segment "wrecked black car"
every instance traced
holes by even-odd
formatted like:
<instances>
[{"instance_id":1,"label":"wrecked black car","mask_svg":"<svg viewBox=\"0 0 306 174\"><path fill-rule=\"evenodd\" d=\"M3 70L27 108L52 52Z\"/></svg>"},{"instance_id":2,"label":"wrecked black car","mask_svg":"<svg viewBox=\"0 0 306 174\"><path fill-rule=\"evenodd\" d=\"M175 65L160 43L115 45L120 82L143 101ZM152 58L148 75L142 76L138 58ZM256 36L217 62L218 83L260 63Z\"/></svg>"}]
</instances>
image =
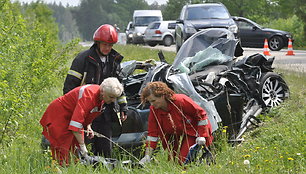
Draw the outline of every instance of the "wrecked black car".
<instances>
[{"instance_id":1,"label":"wrecked black car","mask_svg":"<svg viewBox=\"0 0 306 174\"><path fill-rule=\"evenodd\" d=\"M274 57L269 58L261 54L256 54L244 57L238 60L237 56L241 55L242 50L237 40L231 32L225 29L213 28L199 31L187 40L182 46L175 58L173 64L167 63L161 52L159 55L160 61L145 61L143 62L134 60L122 63L122 74L124 77L124 86L129 106L128 119L122 124L121 131L114 132L114 136L113 141L124 148L134 148L143 145L145 139L147 134L147 129L149 110L149 105L140 103L140 94L145 85L149 82L156 81L162 81L166 83L177 93L183 93L189 96L198 104L206 110L214 132L221 126L228 126L229 141L241 142L243 133L252 125L257 125L261 121L256 117L262 112L279 105L289 96L289 89L286 83L280 74L273 72L272 66ZM139 69L143 70L139 73L133 73Z\"/></svg>"}]
</instances>

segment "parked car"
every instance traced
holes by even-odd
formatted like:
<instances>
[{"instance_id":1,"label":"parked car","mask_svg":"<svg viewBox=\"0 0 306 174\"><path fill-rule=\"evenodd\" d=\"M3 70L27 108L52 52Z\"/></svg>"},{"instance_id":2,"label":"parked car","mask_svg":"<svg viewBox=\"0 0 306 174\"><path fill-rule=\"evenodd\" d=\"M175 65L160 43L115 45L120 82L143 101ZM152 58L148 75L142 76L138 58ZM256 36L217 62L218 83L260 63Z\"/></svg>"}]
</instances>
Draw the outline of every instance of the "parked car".
<instances>
[{"instance_id":1,"label":"parked car","mask_svg":"<svg viewBox=\"0 0 306 174\"><path fill-rule=\"evenodd\" d=\"M132 29L132 43L135 44L143 44L144 42L144 32L149 24L152 22L157 21L162 21L163 19L162 15L161 10L135 10L133 14L133 21L132 25L130 29Z\"/></svg>"},{"instance_id":2,"label":"parked car","mask_svg":"<svg viewBox=\"0 0 306 174\"><path fill-rule=\"evenodd\" d=\"M132 25L133 25L132 21L130 21L127 26L125 30L126 36L126 42L127 44L132 43L133 35L133 29Z\"/></svg>"},{"instance_id":3,"label":"parked car","mask_svg":"<svg viewBox=\"0 0 306 174\"><path fill-rule=\"evenodd\" d=\"M237 23L239 30L239 38L240 36L242 46L245 47L263 48L264 44L264 39L268 39L268 43L269 49L273 51L277 51L288 45L288 41L290 37L293 41L293 39L292 35L288 32L269 28L265 28L263 27L251 20L243 17L233 17L234 21Z\"/></svg>"},{"instance_id":4,"label":"parked car","mask_svg":"<svg viewBox=\"0 0 306 174\"><path fill-rule=\"evenodd\" d=\"M223 4L219 3L205 3L203 4L196 4L186 5L182 8L176 27L175 32L176 48L177 52L185 41L191 36L195 33L203 29L210 28L225 28L233 32L236 37L238 34L238 28L227 9Z\"/></svg>"},{"instance_id":5,"label":"parked car","mask_svg":"<svg viewBox=\"0 0 306 174\"><path fill-rule=\"evenodd\" d=\"M162 44L165 46L169 46L173 44L174 42L174 35L175 31L176 21L158 21L150 23L145 31L144 36L144 40L148 45L153 47L157 45L158 44Z\"/></svg>"}]
</instances>

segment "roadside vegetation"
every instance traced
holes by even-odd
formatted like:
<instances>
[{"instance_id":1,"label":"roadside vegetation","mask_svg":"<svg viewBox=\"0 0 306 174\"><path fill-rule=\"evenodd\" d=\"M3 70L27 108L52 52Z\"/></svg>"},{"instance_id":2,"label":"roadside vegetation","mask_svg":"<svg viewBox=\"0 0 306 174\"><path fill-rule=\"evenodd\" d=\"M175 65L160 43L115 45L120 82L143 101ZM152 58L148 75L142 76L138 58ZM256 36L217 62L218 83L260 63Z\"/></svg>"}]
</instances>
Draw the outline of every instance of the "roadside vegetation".
<instances>
[{"instance_id":1,"label":"roadside vegetation","mask_svg":"<svg viewBox=\"0 0 306 174\"><path fill-rule=\"evenodd\" d=\"M42 151L40 145L42 128L39 123L41 116L50 102L62 94L63 82L71 61L77 53L84 49L77 44L80 40L74 40L62 46L54 33L57 29L56 25L49 20L48 27L42 23L49 18L37 18L38 14L49 14L49 10L42 5L28 12L33 15L22 16L20 7L12 4L7 0L0 0L0 41L1 45L0 50L0 168L0 174L25 173L55 173L60 171L64 173L106 173L110 171L102 166L95 168L77 163L65 168L60 167L51 160L50 154ZM291 93L290 99L277 108L266 114L261 115L263 122L262 126L245 134L243 143L233 146L226 142L226 128L220 128L212 150L216 157L216 164L209 166L204 164L198 165L194 164L185 168L167 160L167 155L165 151L161 150L157 153L155 161L141 169L118 167L110 172L118 173L217 173L306 173L305 164L305 148L306 138L305 134L306 104L306 75L301 73L277 70L283 74L289 86ZM153 59L158 60L157 55L158 51L134 46L115 45L116 49L125 56L125 61L136 59L141 60ZM171 63L176 53L164 52L167 60ZM127 160L130 156L124 156L122 160Z\"/></svg>"}]
</instances>

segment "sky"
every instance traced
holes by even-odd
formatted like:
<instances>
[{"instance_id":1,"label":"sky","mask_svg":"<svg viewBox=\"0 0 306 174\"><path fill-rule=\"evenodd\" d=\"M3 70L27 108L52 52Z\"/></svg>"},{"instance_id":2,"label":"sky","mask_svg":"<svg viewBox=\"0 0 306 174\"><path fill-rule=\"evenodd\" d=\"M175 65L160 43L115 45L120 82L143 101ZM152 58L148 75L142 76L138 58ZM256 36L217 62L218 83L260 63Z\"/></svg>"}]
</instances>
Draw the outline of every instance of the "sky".
<instances>
[{"instance_id":1,"label":"sky","mask_svg":"<svg viewBox=\"0 0 306 174\"><path fill-rule=\"evenodd\" d=\"M80 1L81 0L41 0L47 3L51 3L55 2L57 3L61 2L63 6L65 6L69 4L69 6L75 6L79 5ZM168 0L146 0L148 4L152 4L155 1L159 4L161 5L162 4L166 4L166 3ZM13 1L26 2L24 3L35 1L37 0L11 0Z\"/></svg>"}]
</instances>

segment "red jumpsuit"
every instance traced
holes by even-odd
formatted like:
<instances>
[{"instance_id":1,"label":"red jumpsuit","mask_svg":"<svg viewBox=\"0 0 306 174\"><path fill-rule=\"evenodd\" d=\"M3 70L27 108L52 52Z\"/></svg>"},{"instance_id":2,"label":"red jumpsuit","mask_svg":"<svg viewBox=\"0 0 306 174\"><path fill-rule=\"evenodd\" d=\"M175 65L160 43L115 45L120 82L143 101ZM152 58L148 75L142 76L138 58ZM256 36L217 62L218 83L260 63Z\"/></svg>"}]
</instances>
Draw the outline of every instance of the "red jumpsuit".
<instances>
[{"instance_id":1,"label":"red jumpsuit","mask_svg":"<svg viewBox=\"0 0 306 174\"><path fill-rule=\"evenodd\" d=\"M187 96L183 94L173 94L174 101L168 103L168 111L163 110L154 108L151 104L150 108L150 112L148 120L148 135L146 143L146 146L155 149L157 144L158 136L162 141L163 148L166 149L171 150L171 155L176 156L179 145L180 136L183 136L180 149L179 160L182 164L184 162L189 151L189 147L196 143L196 137L206 137L206 145L209 146L212 142L213 138L211 125L206 114L205 110L195 103L192 99Z\"/></svg>"},{"instance_id":2,"label":"red jumpsuit","mask_svg":"<svg viewBox=\"0 0 306 174\"><path fill-rule=\"evenodd\" d=\"M81 131L85 127L92 122L94 118L98 116L101 112L101 108L104 102L99 99L100 93L100 85L86 85L75 88L68 93L56 99L49 105L39 123L43 126L43 131L42 133L49 141L51 145L51 149L53 158L58 160L62 166L64 160L68 165L69 159L69 154L70 150L74 151L74 147L78 146L78 142L72 132L73 131Z\"/></svg>"}]
</instances>

